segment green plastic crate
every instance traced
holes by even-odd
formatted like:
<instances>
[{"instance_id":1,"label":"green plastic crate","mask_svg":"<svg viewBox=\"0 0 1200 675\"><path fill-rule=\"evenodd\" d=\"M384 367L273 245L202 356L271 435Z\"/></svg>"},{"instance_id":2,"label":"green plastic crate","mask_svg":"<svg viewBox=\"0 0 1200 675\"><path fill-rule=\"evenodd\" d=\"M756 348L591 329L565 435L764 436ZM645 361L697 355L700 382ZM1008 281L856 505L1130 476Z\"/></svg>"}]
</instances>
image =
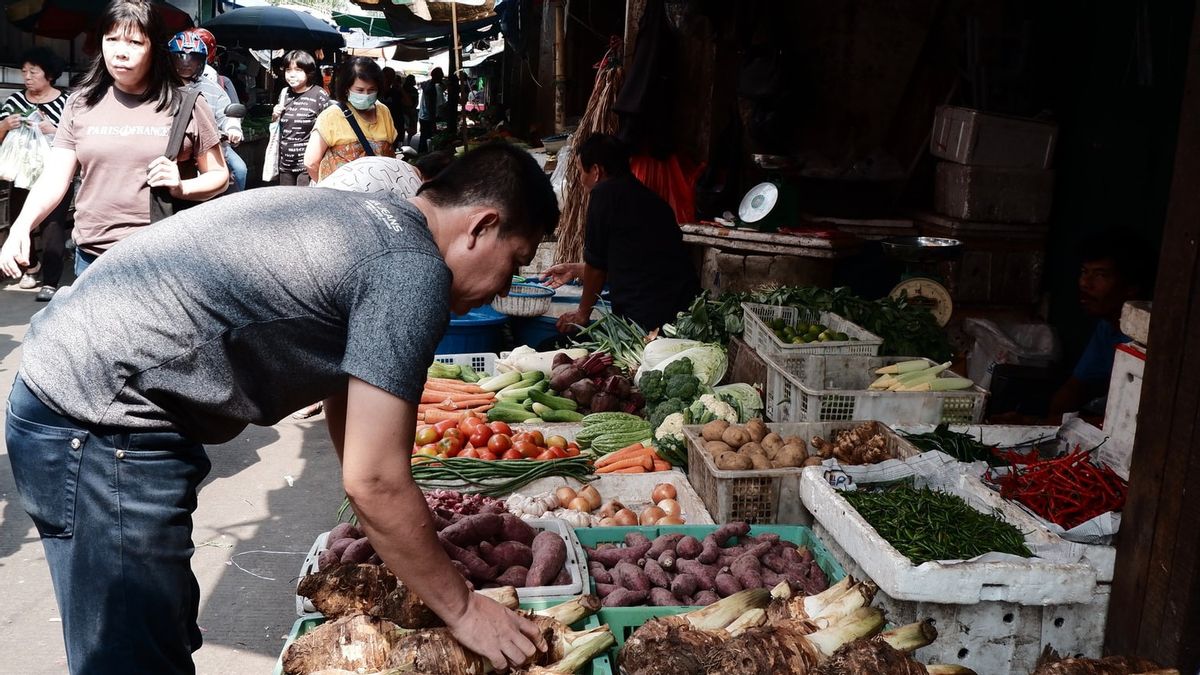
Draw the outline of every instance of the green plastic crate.
<instances>
[{"instance_id":1,"label":"green plastic crate","mask_svg":"<svg viewBox=\"0 0 1200 675\"><path fill-rule=\"evenodd\" d=\"M277 660L273 675L283 675L283 668L282 657L287 648L298 638L325 622L325 616L318 614L310 614L301 617L295 622ZM610 658L607 654L602 654L592 660L589 668L580 671L581 675L615 675L616 671L612 667ZM521 602L519 606L523 609L543 609L571 599L571 597L534 599ZM576 630L599 627L603 622L594 614L571 627ZM618 645L623 643L622 638L618 637Z\"/></svg>"},{"instance_id":2,"label":"green plastic crate","mask_svg":"<svg viewBox=\"0 0 1200 675\"><path fill-rule=\"evenodd\" d=\"M640 532L652 540L661 534L681 533L701 540L710 533L717 529L717 525L683 525L675 526L641 527L634 526L616 527L576 528L575 533L582 546L593 548L602 543L622 543L626 534L630 532ZM808 527L793 525L752 525L750 531L752 535L775 533L782 539L808 548L819 566L825 573L831 585L847 576L843 568ZM616 639L613 662L615 663L615 654L633 631L651 618L683 613L699 607L659 607L644 606L636 607L602 608L599 614L600 622L608 624ZM595 582L589 574L588 579L591 592L595 593Z\"/></svg>"}]
</instances>

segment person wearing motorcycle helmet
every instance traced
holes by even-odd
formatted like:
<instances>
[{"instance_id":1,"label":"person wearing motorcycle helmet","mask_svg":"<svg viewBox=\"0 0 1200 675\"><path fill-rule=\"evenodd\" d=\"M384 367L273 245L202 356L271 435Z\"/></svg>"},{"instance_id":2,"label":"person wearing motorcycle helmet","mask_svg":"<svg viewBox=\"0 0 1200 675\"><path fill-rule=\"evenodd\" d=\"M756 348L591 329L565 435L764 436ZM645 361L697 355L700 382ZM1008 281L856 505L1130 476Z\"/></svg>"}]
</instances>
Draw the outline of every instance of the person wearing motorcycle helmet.
<instances>
[{"instance_id":1,"label":"person wearing motorcycle helmet","mask_svg":"<svg viewBox=\"0 0 1200 675\"><path fill-rule=\"evenodd\" d=\"M219 74L216 68L218 64L218 45L215 37L209 30L202 28L189 29L198 36L205 45L207 50L206 63L203 75L211 81L223 88L233 104L240 102L237 92L231 80ZM236 146L237 142L232 144Z\"/></svg>"},{"instance_id":2,"label":"person wearing motorcycle helmet","mask_svg":"<svg viewBox=\"0 0 1200 675\"><path fill-rule=\"evenodd\" d=\"M167 44L176 71L185 84L185 88L195 88L202 94L205 102L210 106L222 135L222 150L233 181L228 192L244 190L247 170L244 162L231 146L241 142L242 134L240 118L228 117L225 110L233 103L220 87L202 75L209 52L207 45L195 29L178 32Z\"/></svg>"}]
</instances>

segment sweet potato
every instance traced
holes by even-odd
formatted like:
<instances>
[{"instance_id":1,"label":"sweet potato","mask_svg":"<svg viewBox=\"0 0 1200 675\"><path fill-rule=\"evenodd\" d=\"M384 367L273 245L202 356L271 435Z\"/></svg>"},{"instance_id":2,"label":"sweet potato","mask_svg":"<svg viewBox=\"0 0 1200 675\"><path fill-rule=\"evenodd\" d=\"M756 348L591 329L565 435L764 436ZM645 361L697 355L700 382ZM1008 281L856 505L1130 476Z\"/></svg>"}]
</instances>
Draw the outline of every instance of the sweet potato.
<instances>
[{"instance_id":1,"label":"sweet potato","mask_svg":"<svg viewBox=\"0 0 1200 675\"><path fill-rule=\"evenodd\" d=\"M354 541L343 551L340 562L356 564L366 562L375 551L365 536Z\"/></svg>"},{"instance_id":2,"label":"sweet potato","mask_svg":"<svg viewBox=\"0 0 1200 675\"><path fill-rule=\"evenodd\" d=\"M550 585L555 586L564 586L572 583L572 578L569 569L563 568L558 574Z\"/></svg>"},{"instance_id":3,"label":"sweet potato","mask_svg":"<svg viewBox=\"0 0 1200 675\"><path fill-rule=\"evenodd\" d=\"M593 560L601 563L607 568L612 569L621 561L636 561L644 557L651 545L648 541L641 545L632 547L614 547L599 549L593 549L588 551L589 560Z\"/></svg>"},{"instance_id":4,"label":"sweet potato","mask_svg":"<svg viewBox=\"0 0 1200 675\"><path fill-rule=\"evenodd\" d=\"M351 523L343 522L331 529L326 540L326 544L331 548L336 541L343 539L350 539L351 541L363 537L363 533Z\"/></svg>"},{"instance_id":5,"label":"sweet potato","mask_svg":"<svg viewBox=\"0 0 1200 675\"><path fill-rule=\"evenodd\" d=\"M760 560L749 553L745 553L737 558L730 566L730 572L744 589L761 588L763 585Z\"/></svg>"},{"instance_id":6,"label":"sweet potato","mask_svg":"<svg viewBox=\"0 0 1200 675\"><path fill-rule=\"evenodd\" d=\"M652 606L673 606L681 604L671 592L665 588L655 587L649 591L649 601Z\"/></svg>"},{"instance_id":7,"label":"sweet potato","mask_svg":"<svg viewBox=\"0 0 1200 675\"><path fill-rule=\"evenodd\" d=\"M508 568L501 574L495 578L495 583L502 586L511 586L519 588L526 587L526 583L528 576L528 568L519 565L515 565Z\"/></svg>"},{"instance_id":8,"label":"sweet potato","mask_svg":"<svg viewBox=\"0 0 1200 675\"><path fill-rule=\"evenodd\" d=\"M668 571L673 571L677 557L676 553L672 550L662 552L657 561L660 567Z\"/></svg>"},{"instance_id":9,"label":"sweet potato","mask_svg":"<svg viewBox=\"0 0 1200 675\"><path fill-rule=\"evenodd\" d=\"M675 547L675 551L678 558L689 559L693 559L700 555L703 549L702 543L693 536L688 535L681 538Z\"/></svg>"},{"instance_id":10,"label":"sweet potato","mask_svg":"<svg viewBox=\"0 0 1200 675\"><path fill-rule=\"evenodd\" d=\"M701 590L693 596L693 604L699 606L707 606L719 601L720 597L716 592L709 590Z\"/></svg>"},{"instance_id":11,"label":"sweet potato","mask_svg":"<svg viewBox=\"0 0 1200 675\"><path fill-rule=\"evenodd\" d=\"M481 513L466 517L441 530L439 534L446 540L456 545L464 547L488 540L497 538L504 529L502 516L489 513Z\"/></svg>"},{"instance_id":12,"label":"sweet potato","mask_svg":"<svg viewBox=\"0 0 1200 675\"><path fill-rule=\"evenodd\" d=\"M648 591L637 591L626 588L618 588L603 598L602 606L607 607L616 607L635 606L644 603L648 597Z\"/></svg>"},{"instance_id":13,"label":"sweet potato","mask_svg":"<svg viewBox=\"0 0 1200 675\"><path fill-rule=\"evenodd\" d=\"M676 567L681 574L690 574L696 578L698 588L702 590L716 590L715 581L716 571L709 566L703 564L696 560L688 559L679 559L676 563Z\"/></svg>"},{"instance_id":14,"label":"sweet potato","mask_svg":"<svg viewBox=\"0 0 1200 675\"><path fill-rule=\"evenodd\" d=\"M603 565L595 561L589 561L588 566L589 572L592 578L598 583L609 584L614 583L611 575Z\"/></svg>"},{"instance_id":15,"label":"sweet potato","mask_svg":"<svg viewBox=\"0 0 1200 675\"><path fill-rule=\"evenodd\" d=\"M621 561L613 570L614 581L622 587L641 592L648 592L652 584L644 571L635 564L625 561Z\"/></svg>"},{"instance_id":16,"label":"sweet potato","mask_svg":"<svg viewBox=\"0 0 1200 675\"><path fill-rule=\"evenodd\" d=\"M758 559L770 552L775 546L775 541L769 540L760 540L743 548L743 553L751 556L756 559Z\"/></svg>"},{"instance_id":17,"label":"sweet potato","mask_svg":"<svg viewBox=\"0 0 1200 675\"><path fill-rule=\"evenodd\" d=\"M640 532L633 531L626 534L624 538L624 542L627 547L636 547L645 544L651 544L651 551L653 547L652 543L645 535Z\"/></svg>"},{"instance_id":18,"label":"sweet potato","mask_svg":"<svg viewBox=\"0 0 1200 675\"><path fill-rule=\"evenodd\" d=\"M654 540L651 547L647 553L647 557L657 560L666 550L674 550L678 541L682 539L685 535L678 533L660 535Z\"/></svg>"},{"instance_id":19,"label":"sweet potato","mask_svg":"<svg viewBox=\"0 0 1200 675\"><path fill-rule=\"evenodd\" d=\"M710 538L719 546L725 546L732 537L742 537L748 534L750 530L750 526L746 522L737 521L735 522L727 523L720 526L705 538Z\"/></svg>"},{"instance_id":20,"label":"sweet potato","mask_svg":"<svg viewBox=\"0 0 1200 675\"><path fill-rule=\"evenodd\" d=\"M652 585L661 588L669 588L671 583L671 578L663 568L654 559L646 558L643 570L645 575Z\"/></svg>"},{"instance_id":21,"label":"sweet potato","mask_svg":"<svg viewBox=\"0 0 1200 675\"><path fill-rule=\"evenodd\" d=\"M536 536L532 545L532 555L533 563L530 568L527 582L528 586L533 587L550 585L562 569L566 561L567 552L565 543L557 533L547 531L543 531Z\"/></svg>"},{"instance_id":22,"label":"sweet potato","mask_svg":"<svg viewBox=\"0 0 1200 675\"><path fill-rule=\"evenodd\" d=\"M452 560L456 560L463 564L468 571L468 578L473 580L488 581L494 580L499 573L498 568L489 564L473 552L460 547L445 539L439 534L439 541L446 552Z\"/></svg>"},{"instance_id":23,"label":"sweet potato","mask_svg":"<svg viewBox=\"0 0 1200 675\"><path fill-rule=\"evenodd\" d=\"M702 542L703 549L696 559L699 563L709 564L717 562L721 554L721 548L716 542L710 534Z\"/></svg>"},{"instance_id":24,"label":"sweet potato","mask_svg":"<svg viewBox=\"0 0 1200 675\"><path fill-rule=\"evenodd\" d=\"M532 567L533 559L533 552L530 546L515 541L505 541L493 546L489 545L485 546L486 542L480 542L480 555L485 561L502 569L506 569L513 566Z\"/></svg>"},{"instance_id":25,"label":"sweet potato","mask_svg":"<svg viewBox=\"0 0 1200 675\"><path fill-rule=\"evenodd\" d=\"M340 555L331 549L327 549L320 553L317 559L317 570L324 570L334 566L340 564ZM351 540L343 540L347 542Z\"/></svg>"},{"instance_id":26,"label":"sweet potato","mask_svg":"<svg viewBox=\"0 0 1200 675\"><path fill-rule=\"evenodd\" d=\"M431 512L432 521L435 531L440 532L451 525L452 521L440 515L440 514Z\"/></svg>"},{"instance_id":27,"label":"sweet potato","mask_svg":"<svg viewBox=\"0 0 1200 675\"><path fill-rule=\"evenodd\" d=\"M615 591L621 588L620 586L614 584L602 583L597 582L596 587L597 595L603 599Z\"/></svg>"},{"instance_id":28,"label":"sweet potato","mask_svg":"<svg viewBox=\"0 0 1200 675\"><path fill-rule=\"evenodd\" d=\"M777 574L783 572L788 566L788 562L783 558L781 554L774 552L770 552L762 557L761 561L764 566Z\"/></svg>"},{"instance_id":29,"label":"sweet potato","mask_svg":"<svg viewBox=\"0 0 1200 675\"><path fill-rule=\"evenodd\" d=\"M698 589L698 583L694 574L677 574L671 581L670 590L676 597L690 596L695 594Z\"/></svg>"},{"instance_id":30,"label":"sweet potato","mask_svg":"<svg viewBox=\"0 0 1200 675\"><path fill-rule=\"evenodd\" d=\"M721 597L727 597L743 590L742 586L732 574L724 572L717 574L715 584L717 592Z\"/></svg>"},{"instance_id":31,"label":"sweet potato","mask_svg":"<svg viewBox=\"0 0 1200 675\"><path fill-rule=\"evenodd\" d=\"M339 561L346 548L356 541L356 539L343 538L336 541L331 542L328 550L338 557Z\"/></svg>"},{"instance_id":32,"label":"sweet potato","mask_svg":"<svg viewBox=\"0 0 1200 675\"><path fill-rule=\"evenodd\" d=\"M531 546L538 532L535 529L518 517L510 514L504 514L500 516L502 520L501 532L499 538L505 541L516 541Z\"/></svg>"}]
</instances>

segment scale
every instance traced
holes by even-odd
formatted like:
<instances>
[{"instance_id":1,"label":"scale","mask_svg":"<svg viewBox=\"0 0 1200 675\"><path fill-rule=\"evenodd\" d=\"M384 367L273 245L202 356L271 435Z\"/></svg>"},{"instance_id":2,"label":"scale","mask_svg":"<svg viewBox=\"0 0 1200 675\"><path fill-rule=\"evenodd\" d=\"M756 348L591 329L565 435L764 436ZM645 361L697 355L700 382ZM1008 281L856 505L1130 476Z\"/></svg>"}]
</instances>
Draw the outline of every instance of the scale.
<instances>
[{"instance_id":1,"label":"scale","mask_svg":"<svg viewBox=\"0 0 1200 675\"><path fill-rule=\"evenodd\" d=\"M795 226L799 219L798 196L794 188L782 179L778 173L792 165L789 157L756 154L752 156L754 163L768 176L768 180L756 185L748 191L741 201L738 210L739 224L764 232L776 232L782 227Z\"/></svg>"},{"instance_id":2,"label":"scale","mask_svg":"<svg viewBox=\"0 0 1200 675\"><path fill-rule=\"evenodd\" d=\"M940 325L944 327L950 320L954 308L952 299L938 272L938 263L959 259L962 252L962 244L959 240L946 238L910 236L890 238L881 241L884 254L905 263L905 270L899 283L890 291L889 296L895 298L906 296L909 302L927 307Z\"/></svg>"}]
</instances>

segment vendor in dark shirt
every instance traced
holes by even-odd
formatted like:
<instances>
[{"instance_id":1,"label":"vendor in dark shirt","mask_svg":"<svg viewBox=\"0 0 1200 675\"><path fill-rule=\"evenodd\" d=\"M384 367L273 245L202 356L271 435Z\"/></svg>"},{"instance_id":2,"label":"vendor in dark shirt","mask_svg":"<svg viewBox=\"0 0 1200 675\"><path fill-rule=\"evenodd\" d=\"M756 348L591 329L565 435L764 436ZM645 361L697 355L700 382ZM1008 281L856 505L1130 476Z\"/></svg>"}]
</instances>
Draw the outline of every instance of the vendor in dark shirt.
<instances>
[{"instance_id":1,"label":"vendor in dark shirt","mask_svg":"<svg viewBox=\"0 0 1200 675\"><path fill-rule=\"evenodd\" d=\"M699 292L698 280L683 245L681 232L670 205L631 174L628 151L618 139L608 134L594 134L581 144L576 160L579 164L582 187L591 190L586 222L583 262L558 264L543 272L552 288L581 278L584 288L578 309L561 316L557 325L560 332L566 333L589 323L593 307L606 281L614 313L634 321L648 331L672 321L680 310L685 309Z\"/></svg>"}]
</instances>

